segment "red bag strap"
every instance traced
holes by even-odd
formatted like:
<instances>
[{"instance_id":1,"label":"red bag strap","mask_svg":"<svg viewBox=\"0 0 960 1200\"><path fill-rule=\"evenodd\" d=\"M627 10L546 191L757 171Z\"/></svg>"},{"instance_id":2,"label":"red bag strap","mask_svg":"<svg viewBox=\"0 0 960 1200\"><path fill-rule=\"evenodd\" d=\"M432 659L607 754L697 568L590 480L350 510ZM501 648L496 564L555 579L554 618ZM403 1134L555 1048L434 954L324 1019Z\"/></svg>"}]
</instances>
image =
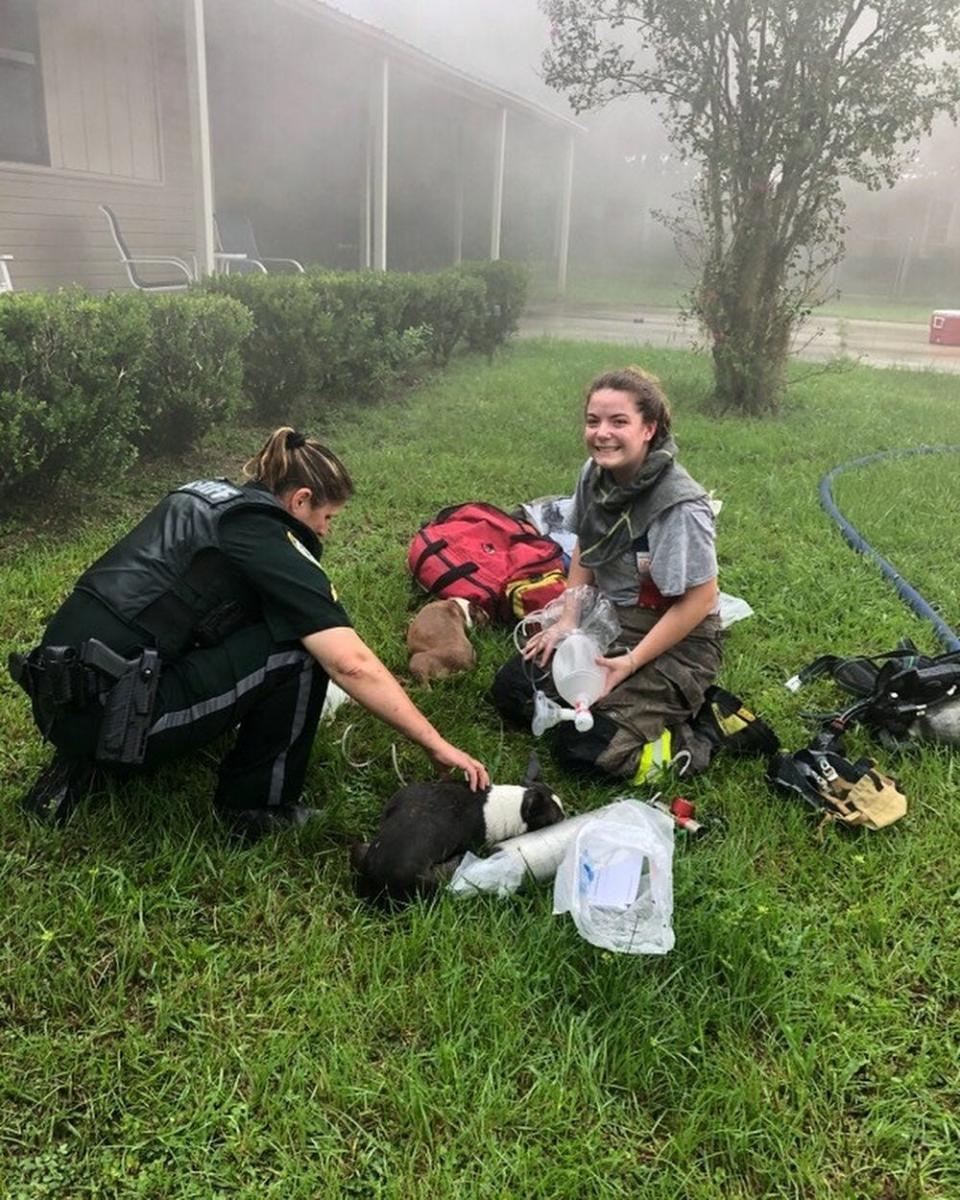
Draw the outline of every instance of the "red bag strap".
<instances>
[{"instance_id":1,"label":"red bag strap","mask_svg":"<svg viewBox=\"0 0 960 1200\"><path fill-rule=\"evenodd\" d=\"M418 576L425 561L431 556L442 552L447 547L448 543L446 539L440 538L434 541L431 541L424 537L424 547L413 566L411 572L414 576Z\"/></svg>"}]
</instances>

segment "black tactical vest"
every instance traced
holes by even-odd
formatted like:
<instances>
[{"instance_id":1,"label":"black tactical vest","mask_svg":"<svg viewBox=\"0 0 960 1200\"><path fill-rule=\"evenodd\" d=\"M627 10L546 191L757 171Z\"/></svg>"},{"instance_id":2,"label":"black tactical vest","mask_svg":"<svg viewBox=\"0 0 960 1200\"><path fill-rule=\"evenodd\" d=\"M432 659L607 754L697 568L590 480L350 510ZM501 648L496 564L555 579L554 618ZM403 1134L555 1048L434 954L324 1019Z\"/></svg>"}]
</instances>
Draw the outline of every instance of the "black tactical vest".
<instances>
[{"instance_id":1,"label":"black tactical vest","mask_svg":"<svg viewBox=\"0 0 960 1200\"><path fill-rule=\"evenodd\" d=\"M317 559L321 555L321 542L305 525L291 516L271 493L254 487L238 487L225 480L191 482L170 493L129 533L99 559L80 577L75 589L95 595L120 621L146 635L143 643L155 645L164 657L175 657L191 645L216 645L231 631L259 619L260 601L254 589L220 550L219 522L239 509L261 509L293 529L297 537Z\"/></svg>"}]
</instances>

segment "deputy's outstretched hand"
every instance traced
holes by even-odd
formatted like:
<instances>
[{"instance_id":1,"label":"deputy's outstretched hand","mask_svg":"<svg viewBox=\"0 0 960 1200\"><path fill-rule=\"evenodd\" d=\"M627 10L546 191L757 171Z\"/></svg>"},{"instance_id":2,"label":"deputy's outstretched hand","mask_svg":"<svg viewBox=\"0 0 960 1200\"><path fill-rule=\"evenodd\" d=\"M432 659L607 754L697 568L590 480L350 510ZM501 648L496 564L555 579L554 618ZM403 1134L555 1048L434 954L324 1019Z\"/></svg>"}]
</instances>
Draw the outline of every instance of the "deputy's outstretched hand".
<instances>
[{"instance_id":1,"label":"deputy's outstretched hand","mask_svg":"<svg viewBox=\"0 0 960 1200\"><path fill-rule=\"evenodd\" d=\"M447 742L443 742L436 749L426 751L442 776L449 777L453 772L462 771L469 787L474 791L482 790L490 786L489 774L483 764Z\"/></svg>"}]
</instances>

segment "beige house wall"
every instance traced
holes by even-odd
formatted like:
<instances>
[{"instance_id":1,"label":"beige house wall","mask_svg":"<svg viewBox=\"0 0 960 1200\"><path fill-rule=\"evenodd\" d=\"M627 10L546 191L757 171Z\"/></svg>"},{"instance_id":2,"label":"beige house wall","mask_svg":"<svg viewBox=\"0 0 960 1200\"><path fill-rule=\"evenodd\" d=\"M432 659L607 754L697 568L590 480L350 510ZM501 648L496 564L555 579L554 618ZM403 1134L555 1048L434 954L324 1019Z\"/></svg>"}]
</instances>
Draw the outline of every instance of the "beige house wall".
<instances>
[{"instance_id":1,"label":"beige house wall","mask_svg":"<svg viewBox=\"0 0 960 1200\"><path fill-rule=\"evenodd\" d=\"M0 252L14 255L11 271L16 289L50 288L74 281L97 290L130 286L98 205L105 202L115 210L133 255L178 256L189 260L195 249L195 190L183 2L177 0L38 0L40 47L50 153L50 166L0 163Z\"/></svg>"}]
</instances>

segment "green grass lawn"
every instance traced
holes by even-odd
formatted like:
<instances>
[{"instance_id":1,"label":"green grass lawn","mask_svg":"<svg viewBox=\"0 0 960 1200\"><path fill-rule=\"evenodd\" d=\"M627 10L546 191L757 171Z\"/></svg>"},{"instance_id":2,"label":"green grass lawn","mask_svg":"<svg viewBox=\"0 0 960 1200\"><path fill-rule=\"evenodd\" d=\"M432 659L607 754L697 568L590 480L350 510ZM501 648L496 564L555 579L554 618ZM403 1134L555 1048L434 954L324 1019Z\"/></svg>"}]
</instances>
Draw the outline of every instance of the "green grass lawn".
<instances>
[{"instance_id":1,"label":"green grass lawn","mask_svg":"<svg viewBox=\"0 0 960 1200\"><path fill-rule=\"evenodd\" d=\"M628 275L602 275L576 268L570 270L567 292L563 302L569 307L588 308L675 308L681 305L690 281L681 267L671 271L657 267L635 271ZM928 325L933 309L956 307L960 302L959 296L921 297L895 299L879 295L855 294L841 287L841 295L831 298L814 310L812 318L826 316L856 320L875 320ZM532 271L531 304L550 306L557 302L555 271L540 265Z\"/></svg>"},{"instance_id":2,"label":"green grass lawn","mask_svg":"<svg viewBox=\"0 0 960 1200\"><path fill-rule=\"evenodd\" d=\"M4 676L0 681L0 979L0 1196L12 1197L280 1198L746 1200L955 1200L960 1194L958 760L931 748L894 759L857 734L850 756L873 749L910 798L907 819L882 833L818 832L801 806L770 791L758 760L722 761L683 788L704 815L724 817L726 830L676 852L676 949L660 959L597 952L551 911L550 889L529 890L510 900L444 898L387 920L360 907L349 888L346 841L369 829L394 786L390 732L365 716L344 715L318 737L308 787L323 816L301 833L237 852L222 837L208 811L216 760L211 753L91 801L62 832L26 824L13 802L48 755L27 718L25 699ZM818 653L882 651L907 634L931 652L936 642L870 563L852 553L817 504L817 481L830 466L878 449L960 440L955 378L860 368L805 377L775 420L712 419L701 410L709 383L705 362L688 353L645 353L674 401L683 462L726 502L718 527L723 589L749 599L758 614L729 632L722 678L796 747L809 735L799 711L837 698L824 682L795 698L781 682ZM587 379L638 350L544 341L519 343L492 364L467 358L395 404L316 424L349 465L359 490L328 540L325 563L361 634L401 673L405 623L417 603L404 572L404 549L420 522L449 502L481 498L508 507L525 498L571 490L581 460L580 398ZM7 514L0 524L3 650L28 647L81 568L169 486L203 474L235 473L265 431L231 427L188 460L149 465L108 494L78 489ZM957 458L935 456L852 471L837 482L838 502L954 626L960 624L960 534L955 523ZM446 735L485 760L497 781L517 781L533 739L504 729L484 697L510 635L481 632L477 672L413 694ZM545 762L544 773L576 813L629 790L570 777ZM426 773L425 758L405 743L396 749L407 778ZM350 722L350 757L366 766L348 767L340 743Z\"/></svg>"}]
</instances>

